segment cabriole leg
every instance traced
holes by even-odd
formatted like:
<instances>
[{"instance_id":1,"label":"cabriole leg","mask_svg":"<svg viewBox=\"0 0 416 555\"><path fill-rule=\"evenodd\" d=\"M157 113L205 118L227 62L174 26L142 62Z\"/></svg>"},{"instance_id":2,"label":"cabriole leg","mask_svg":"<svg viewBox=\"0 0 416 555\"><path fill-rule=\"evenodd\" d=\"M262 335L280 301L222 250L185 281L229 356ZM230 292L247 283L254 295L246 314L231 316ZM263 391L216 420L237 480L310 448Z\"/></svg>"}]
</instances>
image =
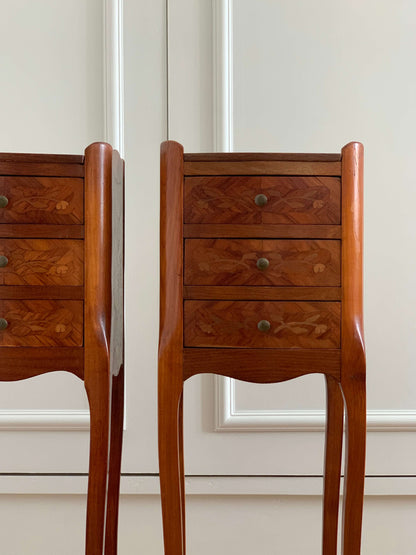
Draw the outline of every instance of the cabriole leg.
<instances>
[{"instance_id":1,"label":"cabriole leg","mask_svg":"<svg viewBox=\"0 0 416 555\"><path fill-rule=\"evenodd\" d=\"M325 376L326 380L327 402L325 458L324 491L323 514L323 532L322 551L323 555L336 555L337 551L337 540L340 484L343 430L343 421L344 403L339 382L330 376Z\"/></svg>"}]
</instances>

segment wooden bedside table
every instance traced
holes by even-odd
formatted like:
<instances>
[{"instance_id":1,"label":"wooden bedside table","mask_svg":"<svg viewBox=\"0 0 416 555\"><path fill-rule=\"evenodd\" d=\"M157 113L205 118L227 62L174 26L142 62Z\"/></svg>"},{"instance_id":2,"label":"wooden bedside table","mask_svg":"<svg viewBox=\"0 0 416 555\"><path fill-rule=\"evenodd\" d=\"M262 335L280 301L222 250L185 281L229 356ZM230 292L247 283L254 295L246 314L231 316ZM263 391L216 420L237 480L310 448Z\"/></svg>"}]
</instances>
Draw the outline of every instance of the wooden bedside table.
<instances>
[{"instance_id":1,"label":"wooden bedside table","mask_svg":"<svg viewBox=\"0 0 416 555\"><path fill-rule=\"evenodd\" d=\"M323 539L323 555L336 555L344 405L346 410L346 472L344 497L342 546L344 555L358 555L360 551L364 479L366 414L365 369L362 317L362 144L353 142L344 147L341 154L184 154L180 144L168 140L161 148L161 234L159 377L159 456L165 555L185 555L185 503L183 447L183 381L196 374L212 373L257 383L279 382L310 373L324 373L327 386L327 415Z\"/></svg>"},{"instance_id":2,"label":"wooden bedside table","mask_svg":"<svg viewBox=\"0 0 416 555\"><path fill-rule=\"evenodd\" d=\"M0 381L21 380L52 371L68 371L83 379L89 400L91 425L86 540L86 555L102 555L104 546L106 555L114 555L117 551L117 527L124 396L123 337L124 163L109 144L95 143L86 148L85 156L18 154L0 154Z\"/></svg>"}]
</instances>

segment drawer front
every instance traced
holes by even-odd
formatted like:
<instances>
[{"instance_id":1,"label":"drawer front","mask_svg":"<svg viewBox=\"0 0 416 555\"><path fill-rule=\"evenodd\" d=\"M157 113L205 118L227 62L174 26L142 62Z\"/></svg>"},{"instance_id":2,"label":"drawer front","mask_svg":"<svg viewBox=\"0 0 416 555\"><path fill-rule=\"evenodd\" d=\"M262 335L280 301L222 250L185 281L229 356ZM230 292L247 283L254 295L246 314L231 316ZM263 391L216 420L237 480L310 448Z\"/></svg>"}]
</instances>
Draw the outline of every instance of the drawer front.
<instances>
[{"instance_id":1,"label":"drawer front","mask_svg":"<svg viewBox=\"0 0 416 555\"><path fill-rule=\"evenodd\" d=\"M0 197L4 197L8 200L2 200L0 210L0 224L6 223L83 224L83 178L31 177L18 177L0 176Z\"/></svg>"},{"instance_id":2,"label":"drawer front","mask_svg":"<svg viewBox=\"0 0 416 555\"><path fill-rule=\"evenodd\" d=\"M0 285L30 285L34 286L55 285L71 285L75 286L83 284L83 272L84 244L82 240L50 239L0 239Z\"/></svg>"},{"instance_id":3,"label":"drawer front","mask_svg":"<svg viewBox=\"0 0 416 555\"><path fill-rule=\"evenodd\" d=\"M224 301L185 301L184 306L184 347L274 348L291 349L295 348L316 349L340 348L340 303L332 302Z\"/></svg>"},{"instance_id":4,"label":"drawer front","mask_svg":"<svg viewBox=\"0 0 416 555\"><path fill-rule=\"evenodd\" d=\"M272 240L190 239L185 241L185 285L225 285L282 286L340 286L340 241L334 240Z\"/></svg>"},{"instance_id":5,"label":"drawer front","mask_svg":"<svg viewBox=\"0 0 416 555\"><path fill-rule=\"evenodd\" d=\"M275 224L340 224L340 179L336 177L282 177L243 177L225 176L223 177L190 177L185 179L184 202L184 223Z\"/></svg>"},{"instance_id":6,"label":"drawer front","mask_svg":"<svg viewBox=\"0 0 416 555\"><path fill-rule=\"evenodd\" d=\"M7 323L7 327L0 329L0 346L21 347L83 346L83 301L61 301L45 300L39 301L25 300L21 301L11 300L0 300L0 328L4 327L4 319Z\"/></svg>"}]
</instances>

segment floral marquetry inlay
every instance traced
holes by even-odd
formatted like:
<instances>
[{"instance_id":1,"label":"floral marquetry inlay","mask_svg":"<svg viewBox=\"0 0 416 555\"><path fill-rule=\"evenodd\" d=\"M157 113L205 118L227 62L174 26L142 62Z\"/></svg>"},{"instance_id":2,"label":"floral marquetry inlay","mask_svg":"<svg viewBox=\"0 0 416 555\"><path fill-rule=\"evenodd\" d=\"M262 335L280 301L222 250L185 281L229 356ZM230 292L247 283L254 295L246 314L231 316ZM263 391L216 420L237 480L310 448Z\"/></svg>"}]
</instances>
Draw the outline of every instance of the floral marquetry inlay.
<instances>
[{"instance_id":1,"label":"floral marquetry inlay","mask_svg":"<svg viewBox=\"0 0 416 555\"><path fill-rule=\"evenodd\" d=\"M332 302L284 302L262 301L186 301L184 319L185 346L253 348L340 348L340 303ZM258 329L257 325L260 320L270 321L270 329L265 332Z\"/></svg>"}]
</instances>

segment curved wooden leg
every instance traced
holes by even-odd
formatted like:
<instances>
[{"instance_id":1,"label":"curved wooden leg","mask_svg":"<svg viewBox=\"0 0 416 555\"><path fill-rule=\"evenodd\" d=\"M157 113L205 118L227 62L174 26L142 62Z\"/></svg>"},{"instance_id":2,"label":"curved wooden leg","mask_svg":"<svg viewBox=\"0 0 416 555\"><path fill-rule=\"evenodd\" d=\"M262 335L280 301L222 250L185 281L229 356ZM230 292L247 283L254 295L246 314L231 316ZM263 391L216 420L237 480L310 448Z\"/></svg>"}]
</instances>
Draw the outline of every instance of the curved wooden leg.
<instances>
[{"instance_id":1,"label":"curved wooden leg","mask_svg":"<svg viewBox=\"0 0 416 555\"><path fill-rule=\"evenodd\" d=\"M103 552L107 491L108 455L109 433L110 397L110 382L105 379L98 379L86 385L90 409L90 451L87 508L86 543L86 555L102 555Z\"/></svg>"},{"instance_id":2,"label":"curved wooden leg","mask_svg":"<svg viewBox=\"0 0 416 555\"><path fill-rule=\"evenodd\" d=\"M159 384L159 461L162 510L164 537L165 555L185 555L185 544L183 516L185 508L183 490L184 485L183 468L182 435L182 400L182 383L176 382L173 386L172 382L165 383L160 379Z\"/></svg>"},{"instance_id":3,"label":"curved wooden leg","mask_svg":"<svg viewBox=\"0 0 416 555\"><path fill-rule=\"evenodd\" d=\"M341 467L342 454L344 403L339 382L329 376L325 376L326 380L327 400L325 461L324 490L323 515L323 530L322 555L337 555L337 540Z\"/></svg>"},{"instance_id":4,"label":"curved wooden leg","mask_svg":"<svg viewBox=\"0 0 416 555\"><path fill-rule=\"evenodd\" d=\"M366 421L366 403L365 376L360 379L353 377L341 382L346 411L346 442L343 511L342 555L359 555L361 550L361 536L365 470Z\"/></svg>"},{"instance_id":5,"label":"curved wooden leg","mask_svg":"<svg viewBox=\"0 0 416 555\"><path fill-rule=\"evenodd\" d=\"M111 415L110 426L110 445L108 467L109 474L108 479L107 505L106 516L105 541L105 547L104 551L105 555L117 555L117 541L118 523L120 480L122 447L123 429L124 403L124 366L122 365L118 375L112 377Z\"/></svg>"},{"instance_id":6,"label":"curved wooden leg","mask_svg":"<svg viewBox=\"0 0 416 555\"><path fill-rule=\"evenodd\" d=\"M179 420L179 450L180 472L181 481L182 517L182 526L183 546L183 554L185 555L186 551L186 529L185 506L185 483L184 460L183 430L183 391L180 398L179 408L179 412L178 416Z\"/></svg>"}]
</instances>

